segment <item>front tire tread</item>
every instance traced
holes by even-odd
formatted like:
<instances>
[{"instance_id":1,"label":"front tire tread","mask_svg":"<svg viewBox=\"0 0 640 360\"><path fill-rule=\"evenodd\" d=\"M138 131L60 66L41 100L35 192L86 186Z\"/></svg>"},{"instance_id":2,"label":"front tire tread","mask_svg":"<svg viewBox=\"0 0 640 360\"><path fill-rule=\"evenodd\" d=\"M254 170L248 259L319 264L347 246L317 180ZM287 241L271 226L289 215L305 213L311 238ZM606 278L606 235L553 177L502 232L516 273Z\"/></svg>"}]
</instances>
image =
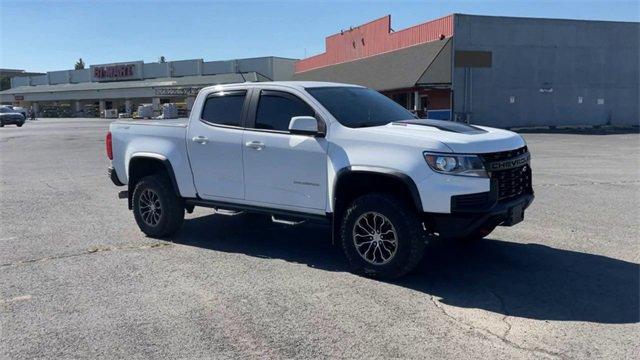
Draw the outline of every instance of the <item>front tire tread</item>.
<instances>
[{"instance_id":1,"label":"front tire tread","mask_svg":"<svg viewBox=\"0 0 640 360\"><path fill-rule=\"evenodd\" d=\"M421 222L415 211L408 206L399 198L389 194L379 193L373 193L361 197L355 200L343 214L340 233L343 250L349 262L354 267L354 272L368 277L380 279L396 279L412 271L418 264L423 257L426 244L426 236L422 229ZM398 232L400 246L395 256L389 263L381 265L370 264L360 257L353 244L352 229L356 218L368 211L377 211L389 218Z\"/></svg>"}]
</instances>

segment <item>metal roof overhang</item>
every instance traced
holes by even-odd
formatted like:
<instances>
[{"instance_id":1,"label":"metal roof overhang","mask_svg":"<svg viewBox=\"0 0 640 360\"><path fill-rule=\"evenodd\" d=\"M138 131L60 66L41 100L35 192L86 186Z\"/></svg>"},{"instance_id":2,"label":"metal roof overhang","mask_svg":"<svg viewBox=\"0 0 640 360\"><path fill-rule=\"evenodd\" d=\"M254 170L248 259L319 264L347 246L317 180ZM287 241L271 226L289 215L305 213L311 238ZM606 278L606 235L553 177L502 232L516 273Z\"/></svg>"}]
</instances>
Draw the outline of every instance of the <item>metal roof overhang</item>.
<instances>
[{"instance_id":1,"label":"metal roof overhang","mask_svg":"<svg viewBox=\"0 0 640 360\"><path fill-rule=\"evenodd\" d=\"M426 43L353 61L337 64L298 73L293 76L293 80L325 81L347 83L360 85L379 90L389 90L411 88L422 85L439 84L451 84L451 38L443 40Z\"/></svg>"},{"instance_id":2,"label":"metal roof overhang","mask_svg":"<svg viewBox=\"0 0 640 360\"><path fill-rule=\"evenodd\" d=\"M153 96L152 90L156 88L177 87L201 87L220 84L237 83L248 81L268 81L269 79L256 72L234 73L200 76L191 76L130 81L108 82L94 82L30 86L21 86L0 92L0 102L13 101L15 95L23 95L27 101L32 95L36 101L59 100L65 100L69 98L77 99L120 98L132 97L136 90L148 90L140 93L142 97ZM52 99L40 99L45 95Z\"/></svg>"}]
</instances>

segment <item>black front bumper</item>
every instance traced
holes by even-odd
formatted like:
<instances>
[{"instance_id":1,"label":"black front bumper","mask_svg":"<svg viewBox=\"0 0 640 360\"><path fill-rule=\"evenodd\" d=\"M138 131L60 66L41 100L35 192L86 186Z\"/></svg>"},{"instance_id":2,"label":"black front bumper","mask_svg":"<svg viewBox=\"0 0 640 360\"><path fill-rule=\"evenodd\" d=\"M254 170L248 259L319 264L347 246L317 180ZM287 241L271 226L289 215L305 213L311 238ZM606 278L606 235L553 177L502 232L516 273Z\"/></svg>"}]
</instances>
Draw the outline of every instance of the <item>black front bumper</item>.
<instances>
[{"instance_id":1,"label":"black front bumper","mask_svg":"<svg viewBox=\"0 0 640 360\"><path fill-rule=\"evenodd\" d=\"M513 217L511 213L514 209L522 209L523 211L530 206L534 199L533 193L528 193L512 199L492 203L490 207L479 206L472 209L475 211L454 211L450 214L430 213L425 213L424 219L430 231L442 237L463 237L468 235L479 229L493 227L500 225L507 226L511 226Z\"/></svg>"},{"instance_id":2,"label":"black front bumper","mask_svg":"<svg viewBox=\"0 0 640 360\"><path fill-rule=\"evenodd\" d=\"M117 186L123 186L126 184L121 183L114 168L111 166L109 166L107 172L108 176L113 183Z\"/></svg>"}]
</instances>

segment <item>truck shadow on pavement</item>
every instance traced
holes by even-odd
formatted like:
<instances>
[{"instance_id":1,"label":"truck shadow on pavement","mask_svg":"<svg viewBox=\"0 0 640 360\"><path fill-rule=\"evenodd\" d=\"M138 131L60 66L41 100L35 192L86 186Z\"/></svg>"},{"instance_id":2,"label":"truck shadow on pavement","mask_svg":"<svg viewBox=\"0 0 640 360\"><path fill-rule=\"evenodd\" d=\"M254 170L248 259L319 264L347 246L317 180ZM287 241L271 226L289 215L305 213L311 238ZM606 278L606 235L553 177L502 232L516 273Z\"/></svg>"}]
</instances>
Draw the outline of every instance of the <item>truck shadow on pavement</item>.
<instances>
[{"instance_id":1,"label":"truck shadow on pavement","mask_svg":"<svg viewBox=\"0 0 640 360\"><path fill-rule=\"evenodd\" d=\"M404 287L440 298L440 303L463 308L476 308L510 316L541 320L578 321L619 324L640 322L640 265L603 256L559 249L537 244L525 244L489 238L470 245L463 245L440 241L429 245L424 259L414 273L388 284ZM273 224L263 225L243 221L242 216L229 217L211 215L188 220L174 239L175 243L223 252L244 254L250 256L285 260L328 271L349 271L348 265L338 246L332 246L329 227L312 224L290 227Z\"/></svg>"}]
</instances>

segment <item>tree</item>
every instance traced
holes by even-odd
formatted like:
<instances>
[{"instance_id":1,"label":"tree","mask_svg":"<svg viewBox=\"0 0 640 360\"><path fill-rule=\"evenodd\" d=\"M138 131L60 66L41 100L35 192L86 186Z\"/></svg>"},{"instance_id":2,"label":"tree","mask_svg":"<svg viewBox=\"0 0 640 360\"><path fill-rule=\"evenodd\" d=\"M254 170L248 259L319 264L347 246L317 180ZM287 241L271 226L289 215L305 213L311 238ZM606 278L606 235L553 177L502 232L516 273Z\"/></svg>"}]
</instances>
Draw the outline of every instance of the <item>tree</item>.
<instances>
[{"instance_id":1,"label":"tree","mask_svg":"<svg viewBox=\"0 0 640 360\"><path fill-rule=\"evenodd\" d=\"M75 68L76 70L85 69L85 64L82 58L78 58L80 59L75 63Z\"/></svg>"},{"instance_id":2,"label":"tree","mask_svg":"<svg viewBox=\"0 0 640 360\"><path fill-rule=\"evenodd\" d=\"M164 56L160 56L158 62L161 63L165 63L166 61L165 57Z\"/></svg>"},{"instance_id":3,"label":"tree","mask_svg":"<svg viewBox=\"0 0 640 360\"><path fill-rule=\"evenodd\" d=\"M10 79L9 77L2 76L4 77L0 77L0 90L6 90L10 88L11 88L11 84Z\"/></svg>"}]
</instances>

